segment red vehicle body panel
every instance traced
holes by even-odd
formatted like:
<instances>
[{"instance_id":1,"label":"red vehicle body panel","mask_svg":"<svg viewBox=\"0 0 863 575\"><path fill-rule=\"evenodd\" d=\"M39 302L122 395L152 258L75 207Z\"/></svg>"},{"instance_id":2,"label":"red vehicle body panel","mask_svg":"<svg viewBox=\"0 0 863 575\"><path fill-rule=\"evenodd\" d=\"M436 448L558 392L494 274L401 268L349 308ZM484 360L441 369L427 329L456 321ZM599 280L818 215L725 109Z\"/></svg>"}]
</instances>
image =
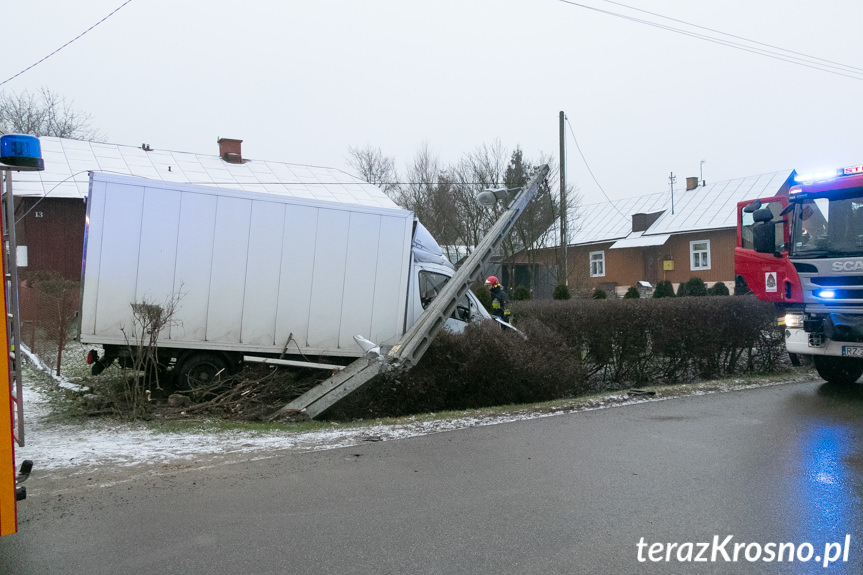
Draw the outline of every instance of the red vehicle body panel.
<instances>
[{"instance_id":1,"label":"red vehicle body panel","mask_svg":"<svg viewBox=\"0 0 863 575\"><path fill-rule=\"evenodd\" d=\"M794 267L789 258L787 250L782 250L778 255L757 252L753 249L744 248L742 209L756 200L747 200L737 204L737 242L734 256L735 266L735 274L744 278L749 289L761 300L782 303L803 302L803 297L801 283ZM784 195L759 199L763 205L777 201L783 208L788 206L788 198ZM783 217L784 240L786 247L790 240L789 235L788 216Z\"/></svg>"}]
</instances>

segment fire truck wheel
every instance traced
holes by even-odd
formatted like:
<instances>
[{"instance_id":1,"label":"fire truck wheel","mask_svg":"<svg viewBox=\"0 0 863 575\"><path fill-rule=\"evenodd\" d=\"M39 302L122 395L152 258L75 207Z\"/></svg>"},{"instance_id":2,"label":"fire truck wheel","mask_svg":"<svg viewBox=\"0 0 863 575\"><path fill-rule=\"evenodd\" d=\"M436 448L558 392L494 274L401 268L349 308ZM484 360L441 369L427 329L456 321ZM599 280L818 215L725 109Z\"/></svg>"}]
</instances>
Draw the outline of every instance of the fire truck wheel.
<instances>
[{"instance_id":1,"label":"fire truck wheel","mask_svg":"<svg viewBox=\"0 0 863 575\"><path fill-rule=\"evenodd\" d=\"M813 362L820 377L828 382L832 384L844 386L854 385L863 373L863 359L831 356L821 356L817 355L813 357Z\"/></svg>"},{"instance_id":2,"label":"fire truck wheel","mask_svg":"<svg viewBox=\"0 0 863 575\"><path fill-rule=\"evenodd\" d=\"M201 391L216 386L222 380L228 378L229 364L222 355L208 352L196 352L184 358L178 370L176 382L176 386L178 390Z\"/></svg>"}]
</instances>

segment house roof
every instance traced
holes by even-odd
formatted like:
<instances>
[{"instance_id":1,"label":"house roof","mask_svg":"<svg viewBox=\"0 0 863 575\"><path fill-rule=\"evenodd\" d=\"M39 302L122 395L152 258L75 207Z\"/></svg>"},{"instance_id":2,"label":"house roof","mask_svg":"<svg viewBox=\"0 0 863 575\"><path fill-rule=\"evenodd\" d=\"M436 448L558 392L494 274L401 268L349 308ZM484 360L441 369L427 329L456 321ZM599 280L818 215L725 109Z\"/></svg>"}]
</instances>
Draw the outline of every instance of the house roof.
<instances>
[{"instance_id":1,"label":"house roof","mask_svg":"<svg viewBox=\"0 0 863 575\"><path fill-rule=\"evenodd\" d=\"M570 245L601 243L627 239L617 247L633 247L664 244L668 234L731 228L736 227L736 206L739 201L777 195L793 174L793 169L743 178L712 183L688 191L674 190L674 214L671 210L671 197L669 191L625 199L579 206L569 213L570 228L576 228L569 233ZM662 211L662 215L644 232L632 232L632 215L640 213L653 213Z\"/></svg>"},{"instance_id":2,"label":"house roof","mask_svg":"<svg viewBox=\"0 0 863 575\"><path fill-rule=\"evenodd\" d=\"M54 198L87 198L90 171L96 171L136 176L160 180L263 192L313 199L378 207L397 208L396 204L378 187L363 181L338 169L270 161L247 160L240 164L226 162L217 155L209 155L161 150L146 151L139 147L48 137L40 137L45 170L37 172L13 172L13 193L17 196L48 196Z\"/></svg>"}]
</instances>

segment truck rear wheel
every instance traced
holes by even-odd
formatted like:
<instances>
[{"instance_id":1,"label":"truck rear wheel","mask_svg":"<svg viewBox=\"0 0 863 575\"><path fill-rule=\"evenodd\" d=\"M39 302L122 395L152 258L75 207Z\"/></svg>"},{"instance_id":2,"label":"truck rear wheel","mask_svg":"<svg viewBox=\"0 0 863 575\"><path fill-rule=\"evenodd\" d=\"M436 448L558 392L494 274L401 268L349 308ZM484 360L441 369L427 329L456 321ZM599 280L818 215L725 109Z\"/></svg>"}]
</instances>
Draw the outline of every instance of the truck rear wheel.
<instances>
[{"instance_id":1,"label":"truck rear wheel","mask_svg":"<svg viewBox=\"0 0 863 575\"><path fill-rule=\"evenodd\" d=\"M837 385L847 386L852 385L863 375L863 359L843 357L815 355L813 358L813 362L820 377L830 383Z\"/></svg>"},{"instance_id":2,"label":"truck rear wheel","mask_svg":"<svg viewBox=\"0 0 863 575\"><path fill-rule=\"evenodd\" d=\"M227 378L230 366L227 360L220 354L209 352L194 352L184 358L178 368L175 383L178 390L201 391L217 386L220 381Z\"/></svg>"}]
</instances>

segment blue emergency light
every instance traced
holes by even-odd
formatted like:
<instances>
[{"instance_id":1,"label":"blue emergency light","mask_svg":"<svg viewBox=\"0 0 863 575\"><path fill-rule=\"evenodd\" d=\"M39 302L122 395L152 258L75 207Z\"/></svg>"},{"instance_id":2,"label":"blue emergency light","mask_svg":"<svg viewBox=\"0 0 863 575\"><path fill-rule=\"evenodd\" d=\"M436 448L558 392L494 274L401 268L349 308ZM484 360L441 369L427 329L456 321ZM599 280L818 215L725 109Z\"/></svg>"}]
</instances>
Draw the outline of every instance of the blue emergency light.
<instances>
[{"instance_id":1,"label":"blue emergency light","mask_svg":"<svg viewBox=\"0 0 863 575\"><path fill-rule=\"evenodd\" d=\"M0 168L10 168L22 171L39 171L44 170L44 163L41 152L41 146L38 138L31 135L9 134L0 136Z\"/></svg>"},{"instance_id":2,"label":"blue emergency light","mask_svg":"<svg viewBox=\"0 0 863 575\"><path fill-rule=\"evenodd\" d=\"M799 174L795 175L795 181L799 183L804 183L818 181L825 181L833 179L841 175L842 174L841 170L828 170L819 172L804 174Z\"/></svg>"},{"instance_id":3,"label":"blue emergency light","mask_svg":"<svg viewBox=\"0 0 863 575\"><path fill-rule=\"evenodd\" d=\"M809 183L819 181L828 181L839 177L857 175L863 174L863 165L857 165L844 168L837 169L805 174L799 174L795 175L795 182L800 183Z\"/></svg>"},{"instance_id":4,"label":"blue emergency light","mask_svg":"<svg viewBox=\"0 0 863 575\"><path fill-rule=\"evenodd\" d=\"M823 299L833 299L837 296L835 290L829 289L823 289L815 292L816 297Z\"/></svg>"}]
</instances>

